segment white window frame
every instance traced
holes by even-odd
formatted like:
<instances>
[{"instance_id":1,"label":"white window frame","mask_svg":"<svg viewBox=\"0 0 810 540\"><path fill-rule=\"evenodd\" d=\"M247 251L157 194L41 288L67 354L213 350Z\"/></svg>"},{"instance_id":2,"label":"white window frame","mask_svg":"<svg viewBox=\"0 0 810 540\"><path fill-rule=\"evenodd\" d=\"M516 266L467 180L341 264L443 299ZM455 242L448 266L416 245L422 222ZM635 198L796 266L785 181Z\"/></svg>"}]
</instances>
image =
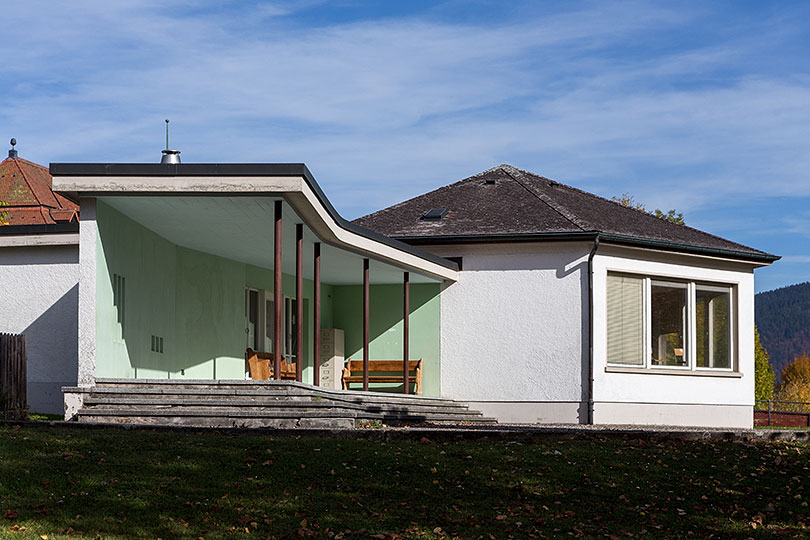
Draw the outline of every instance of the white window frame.
<instances>
[{"instance_id":1,"label":"white window frame","mask_svg":"<svg viewBox=\"0 0 810 540\"><path fill-rule=\"evenodd\" d=\"M720 372L735 373L738 365L737 359L736 288L734 284L715 282L697 279L683 279L670 276L659 276L651 274L641 274L619 270L607 270L606 275L625 275L643 279L642 294L642 322L644 329L642 333L642 363L637 365L611 363L605 358L606 366L611 369L648 371L660 373L671 372ZM686 362L685 366L652 365L652 283L667 285L686 286L686 319L684 327L684 355ZM729 367L697 367L697 337L696 292L698 288L711 291L729 293ZM605 306L607 312L607 302Z\"/></svg>"},{"instance_id":2,"label":"white window frame","mask_svg":"<svg viewBox=\"0 0 810 540\"><path fill-rule=\"evenodd\" d=\"M692 302L696 309L697 304L696 299L697 288L710 291L719 292L726 292L729 296L729 334L728 338L729 350L729 368L709 367L697 367L697 341L696 318L694 316L692 335L694 336L692 346L695 356L695 371L722 371L731 372L735 371L736 359L736 301L735 289L733 286L708 282L698 281L693 283Z\"/></svg>"}]
</instances>

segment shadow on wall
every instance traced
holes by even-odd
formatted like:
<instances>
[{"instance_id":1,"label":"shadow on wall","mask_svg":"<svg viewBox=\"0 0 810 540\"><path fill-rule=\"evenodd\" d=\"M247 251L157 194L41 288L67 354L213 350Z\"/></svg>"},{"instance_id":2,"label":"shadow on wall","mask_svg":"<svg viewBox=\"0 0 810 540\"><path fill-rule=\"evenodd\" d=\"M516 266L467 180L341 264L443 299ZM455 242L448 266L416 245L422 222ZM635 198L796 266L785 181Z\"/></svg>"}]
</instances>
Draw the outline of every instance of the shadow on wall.
<instances>
[{"instance_id":1,"label":"shadow on wall","mask_svg":"<svg viewBox=\"0 0 810 540\"><path fill-rule=\"evenodd\" d=\"M334 286L334 325L346 332L345 350L347 355L357 351L362 351L362 340L363 302L362 286ZM370 297L369 342L374 342L403 322L403 302L401 285L380 285L371 285ZM414 351L414 339L418 338L415 332L413 317L416 311L432 299L439 295L439 286L412 284L410 288L409 311L411 318L410 332L411 350ZM397 356L390 358L371 358L376 359L401 359L402 351L402 331L393 336L388 347L397 351ZM372 356L375 354L373 349L380 346L373 343Z\"/></svg>"},{"instance_id":2,"label":"shadow on wall","mask_svg":"<svg viewBox=\"0 0 810 540\"><path fill-rule=\"evenodd\" d=\"M590 304L589 270L587 262L582 262L571 269L569 272L575 269L579 270L580 278L581 318L581 402L578 411L578 420L580 424L585 424L589 422L589 417L590 399L589 392L591 391L589 378L590 350L590 344L589 342L591 321ZM561 275L558 270L558 277Z\"/></svg>"},{"instance_id":3,"label":"shadow on wall","mask_svg":"<svg viewBox=\"0 0 810 540\"><path fill-rule=\"evenodd\" d=\"M26 335L27 355L27 387L29 408L31 412L36 412L60 414L63 410L62 386L77 385L78 369L78 284L76 284L21 332Z\"/></svg>"}]
</instances>

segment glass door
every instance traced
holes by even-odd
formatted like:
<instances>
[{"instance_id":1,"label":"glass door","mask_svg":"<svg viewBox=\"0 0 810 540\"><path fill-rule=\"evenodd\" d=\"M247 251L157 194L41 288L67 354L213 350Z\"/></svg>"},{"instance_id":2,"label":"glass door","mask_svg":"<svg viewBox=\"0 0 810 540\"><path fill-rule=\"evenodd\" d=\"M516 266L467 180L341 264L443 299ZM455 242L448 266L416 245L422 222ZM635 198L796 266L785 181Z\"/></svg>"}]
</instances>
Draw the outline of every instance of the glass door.
<instances>
[{"instance_id":1,"label":"glass door","mask_svg":"<svg viewBox=\"0 0 810 540\"><path fill-rule=\"evenodd\" d=\"M284 322L283 326L284 330L284 355L288 363L296 363L297 339L297 325L296 314L297 304L296 299L288 297L284 297Z\"/></svg>"}]
</instances>

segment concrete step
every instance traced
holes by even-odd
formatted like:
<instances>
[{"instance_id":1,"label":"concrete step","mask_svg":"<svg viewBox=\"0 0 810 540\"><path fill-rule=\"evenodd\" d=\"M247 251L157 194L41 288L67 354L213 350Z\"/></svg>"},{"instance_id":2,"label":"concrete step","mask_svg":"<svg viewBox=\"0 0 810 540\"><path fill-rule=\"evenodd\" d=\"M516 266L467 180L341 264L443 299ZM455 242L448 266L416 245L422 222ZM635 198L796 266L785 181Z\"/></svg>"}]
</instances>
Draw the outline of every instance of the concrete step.
<instances>
[{"instance_id":1,"label":"concrete step","mask_svg":"<svg viewBox=\"0 0 810 540\"><path fill-rule=\"evenodd\" d=\"M383 400L396 400L445 403L454 403L453 399L440 397L384 392L366 392L354 390L339 390L323 388L294 381L215 380L145 379L96 379L95 387L109 389L115 388L139 390L149 389L162 390L158 393L171 393L179 390L226 391L245 391L264 390L272 392L288 392L292 394L308 394L315 393L355 400L366 400L370 401Z\"/></svg>"},{"instance_id":2,"label":"concrete step","mask_svg":"<svg viewBox=\"0 0 810 540\"><path fill-rule=\"evenodd\" d=\"M96 424L174 426L179 426L209 428L261 428L284 429L354 429L358 427L357 419L350 418L335 418L327 417L313 418L305 417L277 418L256 418L252 417L244 418L210 417L197 418L172 416L164 417L147 415L143 416L97 416L87 415L79 418L79 422Z\"/></svg>"},{"instance_id":3,"label":"concrete step","mask_svg":"<svg viewBox=\"0 0 810 540\"><path fill-rule=\"evenodd\" d=\"M219 396L215 399L200 396L195 399L171 396L144 397L127 395L111 397L106 395L96 396L92 393L84 402L84 408L91 408L98 405L122 407L219 407L286 410L315 410L320 409L365 411L385 413L392 412L419 414L436 414L465 416L480 416L479 412L470 410L466 407L437 407L425 405L402 405L382 403L369 405L341 402L323 399L296 400L268 399L245 396Z\"/></svg>"},{"instance_id":4,"label":"concrete step","mask_svg":"<svg viewBox=\"0 0 810 540\"><path fill-rule=\"evenodd\" d=\"M435 422L456 422L493 423L494 419L480 417L460 419L455 415L431 414L414 414L394 412L380 413L373 413L365 411L341 411L327 410L293 411L275 410L265 411L252 409L248 410L229 408L186 408L179 410L172 408L134 408L128 409L95 407L79 410L79 422L89 422L96 421L118 423L123 419L145 418L164 419L186 418L188 426L200 421L202 426L215 419L253 419L257 420L322 419L352 419L355 423L365 421L426 423Z\"/></svg>"},{"instance_id":5,"label":"concrete step","mask_svg":"<svg viewBox=\"0 0 810 540\"><path fill-rule=\"evenodd\" d=\"M391 425L472 423L477 424L495 424L495 419L485 417L478 411L470 410L467 404L444 398L385 393L325 389L294 381L191 380L161 379L139 380L125 379L97 379L95 387L78 389L65 388L66 393L73 390L84 396L82 406L77 415L79 422L228 427L314 427L339 429L359 426L362 422L377 421Z\"/></svg>"},{"instance_id":6,"label":"concrete step","mask_svg":"<svg viewBox=\"0 0 810 540\"><path fill-rule=\"evenodd\" d=\"M449 410L465 410L469 409L467 404L445 399L441 400L416 400L400 397L379 397L357 396L338 394L324 394L318 391L308 392L298 391L294 392L258 389L246 389L162 388L131 388L127 389L119 388L95 387L92 391L91 395L98 398L125 399L136 396L144 398L150 398L206 399L218 398L222 399L241 398L268 401L297 401L310 402L320 400L336 403L343 403L357 406L376 405L424 407L445 408Z\"/></svg>"}]
</instances>

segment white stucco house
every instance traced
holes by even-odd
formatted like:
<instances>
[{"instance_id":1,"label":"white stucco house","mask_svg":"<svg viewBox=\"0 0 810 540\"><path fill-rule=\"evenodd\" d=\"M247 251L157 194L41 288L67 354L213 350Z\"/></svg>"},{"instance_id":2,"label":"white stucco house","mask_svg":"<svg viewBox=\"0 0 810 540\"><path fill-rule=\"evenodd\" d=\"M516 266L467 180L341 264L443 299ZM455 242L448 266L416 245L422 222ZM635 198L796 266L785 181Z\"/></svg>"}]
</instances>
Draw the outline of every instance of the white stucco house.
<instances>
[{"instance_id":1,"label":"white stucco house","mask_svg":"<svg viewBox=\"0 0 810 540\"><path fill-rule=\"evenodd\" d=\"M754 372L753 331L754 271L779 257L644 213L505 164L348 223L337 212L304 164L147 164L51 163L54 191L80 203L76 378L79 388L113 379L237 380L250 376L248 353L261 353L295 367L293 377L306 384L340 388L339 368L323 363L324 347L342 350L341 360L422 360L419 385L422 394L463 400L502 422L684 425L726 427L752 427ZM410 382L347 383L348 388L411 393ZM14 280L39 281L27 270Z\"/></svg>"},{"instance_id":2,"label":"white stucco house","mask_svg":"<svg viewBox=\"0 0 810 540\"><path fill-rule=\"evenodd\" d=\"M6 224L0 226L0 332L27 335L27 395L29 410L34 412L60 414L63 408L62 386L77 384L77 344L78 268L78 203L51 190L51 179L48 169L18 157L16 150L10 150L8 158L0 162L0 203L0 221Z\"/></svg>"},{"instance_id":3,"label":"white stucco house","mask_svg":"<svg viewBox=\"0 0 810 540\"><path fill-rule=\"evenodd\" d=\"M457 282L443 284L441 298L441 394L463 399L503 421L751 427L754 398L754 269L771 264L777 257L619 204L505 164L359 219L355 223L461 264Z\"/></svg>"}]
</instances>

